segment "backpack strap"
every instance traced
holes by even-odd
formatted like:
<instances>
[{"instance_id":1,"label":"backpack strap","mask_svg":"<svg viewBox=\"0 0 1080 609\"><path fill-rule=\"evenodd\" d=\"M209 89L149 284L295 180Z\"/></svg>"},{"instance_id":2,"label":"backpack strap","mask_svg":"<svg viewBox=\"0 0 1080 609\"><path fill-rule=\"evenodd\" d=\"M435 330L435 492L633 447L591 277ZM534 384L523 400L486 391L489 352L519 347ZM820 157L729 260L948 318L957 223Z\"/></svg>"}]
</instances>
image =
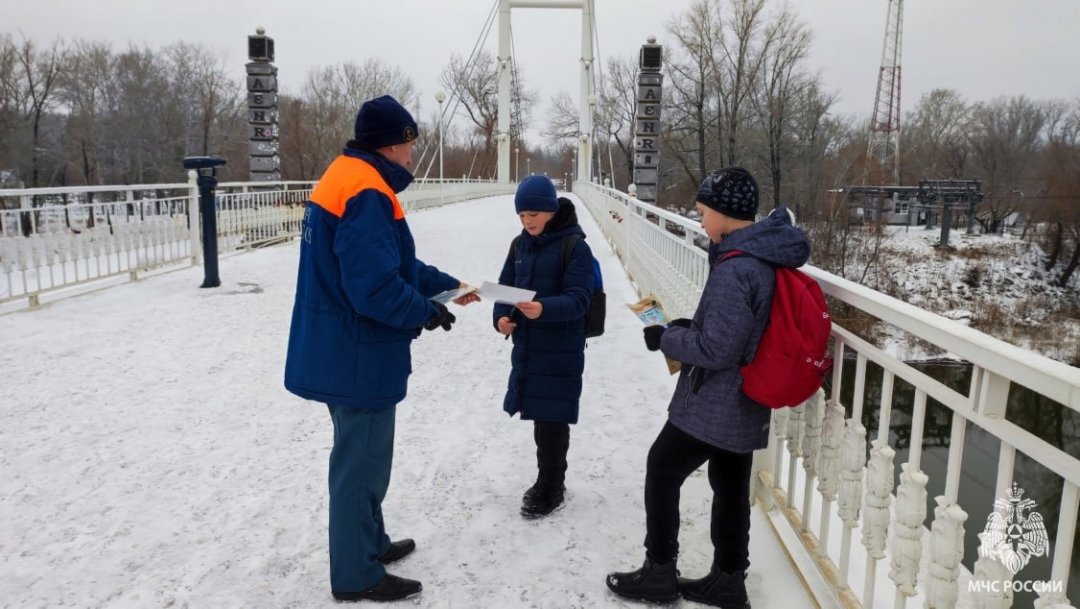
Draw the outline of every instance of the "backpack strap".
<instances>
[{"instance_id":1,"label":"backpack strap","mask_svg":"<svg viewBox=\"0 0 1080 609\"><path fill-rule=\"evenodd\" d=\"M725 253L713 264L713 268L729 258L735 257L746 254L740 250L731 250Z\"/></svg>"},{"instance_id":2,"label":"backpack strap","mask_svg":"<svg viewBox=\"0 0 1080 609\"><path fill-rule=\"evenodd\" d=\"M512 261L515 257L515 253L520 239L520 235L515 236L511 242L507 258L508 261Z\"/></svg>"},{"instance_id":3,"label":"backpack strap","mask_svg":"<svg viewBox=\"0 0 1080 609\"><path fill-rule=\"evenodd\" d=\"M561 243L560 256L561 265L564 276L569 263L569 259L576 244L582 237L581 235L576 233L564 237Z\"/></svg>"}]
</instances>

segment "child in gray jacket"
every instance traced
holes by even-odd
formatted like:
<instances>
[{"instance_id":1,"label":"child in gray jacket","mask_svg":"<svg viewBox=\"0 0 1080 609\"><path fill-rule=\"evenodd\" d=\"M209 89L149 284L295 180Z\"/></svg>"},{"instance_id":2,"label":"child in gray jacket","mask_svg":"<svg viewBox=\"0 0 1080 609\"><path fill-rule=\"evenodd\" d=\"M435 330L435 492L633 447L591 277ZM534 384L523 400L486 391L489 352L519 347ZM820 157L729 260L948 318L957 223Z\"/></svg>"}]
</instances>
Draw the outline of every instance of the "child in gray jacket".
<instances>
[{"instance_id":1,"label":"child in gray jacket","mask_svg":"<svg viewBox=\"0 0 1080 609\"><path fill-rule=\"evenodd\" d=\"M639 600L668 603L680 597L727 609L750 609L744 581L749 562L748 552L750 517L749 490L753 451L767 446L770 410L741 392L740 367L751 361L768 321L775 287L774 266L799 267L809 259L809 243L804 233L792 225L788 210L778 207L765 220L755 223L759 190L753 177L743 168L731 167L711 173L699 187L695 203L711 243L709 254L711 270L693 319L676 319L666 326L645 327L645 346L683 364L665 423L648 454L645 487L646 527L646 560L638 571L608 574L607 586L618 595ZM714 559L710 573L701 579L677 579L680 488L689 475L706 462L713 494L711 525ZM725 253L738 249L743 255L722 259Z\"/></svg>"}]
</instances>

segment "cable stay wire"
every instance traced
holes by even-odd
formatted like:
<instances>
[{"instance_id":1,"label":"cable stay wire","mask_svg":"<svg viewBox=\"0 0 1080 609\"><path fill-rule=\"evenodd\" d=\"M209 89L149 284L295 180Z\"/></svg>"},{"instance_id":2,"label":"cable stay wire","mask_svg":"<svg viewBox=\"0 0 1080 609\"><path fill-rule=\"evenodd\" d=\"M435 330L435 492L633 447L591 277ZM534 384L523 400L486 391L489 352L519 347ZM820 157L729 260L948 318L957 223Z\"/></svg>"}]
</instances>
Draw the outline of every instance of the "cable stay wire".
<instances>
[{"instance_id":1,"label":"cable stay wire","mask_svg":"<svg viewBox=\"0 0 1080 609\"><path fill-rule=\"evenodd\" d=\"M484 24L465 63L466 72L464 78L467 83L476 67L476 60L486 42L497 15L500 0L494 0ZM442 134L449 127L461 103L461 96L455 88L447 92L448 97L438 117L439 123L442 127ZM417 167L421 166L427 156L427 151L431 149L434 153L429 160L422 179L426 181L437 156L437 146L433 148L426 148L417 163ZM469 176L472 172L472 165L470 165ZM446 120L448 114L451 120Z\"/></svg>"}]
</instances>

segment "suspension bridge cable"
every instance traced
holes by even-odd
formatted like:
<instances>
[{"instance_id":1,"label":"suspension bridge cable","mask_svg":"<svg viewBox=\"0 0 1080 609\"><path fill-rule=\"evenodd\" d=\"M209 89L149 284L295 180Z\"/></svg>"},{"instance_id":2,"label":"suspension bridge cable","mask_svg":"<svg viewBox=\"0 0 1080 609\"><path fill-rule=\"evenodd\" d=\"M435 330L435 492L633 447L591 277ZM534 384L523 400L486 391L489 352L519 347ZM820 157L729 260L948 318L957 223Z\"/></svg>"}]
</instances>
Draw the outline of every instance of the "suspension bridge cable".
<instances>
[{"instance_id":1,"label":"suspension bridge cable","mask_svg":"<svg viewBox=\"0 0 1080 609\"><path fill-rule=\"evenodd\" d=\"M596 24L596 15L594 10L590 21L596 53L595 59L599 67L593 69L593 79L599 78L600 82L600 90L602 94L606 91L605 87L603 73L604 66L600 49L598 30ZM607 133L605 137L605 145L609 159L609 174L611 177L612 187L616 187L614 167L613 160L611 154L610 138L611 134ZM599 162L603 157L598 154L598 162L602 177L602 162ZM593 125L595 133L596 127L595 115ZM594 132L594 142L596 140Z\"/></svg>"},{"instance_id":2,"label":"suspension bridge cable","mask_svg":"<svg viewBox=\"0 0 1080 609\"><path fill-rule=\"evenodd\" d=\"M468 81L476 67L476 59L488 37L498 11L500 0L494 0L484 24L465 63L466 72L464 76L464 81ZM442 131L444 134L446 129L451 123L461 102L461 98L456 89L452 88L445 106L439 115L439 123L442 127ZM437 154L433 154L428 163L423 179L426 179L436 159ZM417 167L421 166L429 149L426 149L417 163ZM451 120L445 120L448 113ZM472 169L470 165L470 175ZM437 152L437 148L433 149Z\"/></svg>"}]
</instances>

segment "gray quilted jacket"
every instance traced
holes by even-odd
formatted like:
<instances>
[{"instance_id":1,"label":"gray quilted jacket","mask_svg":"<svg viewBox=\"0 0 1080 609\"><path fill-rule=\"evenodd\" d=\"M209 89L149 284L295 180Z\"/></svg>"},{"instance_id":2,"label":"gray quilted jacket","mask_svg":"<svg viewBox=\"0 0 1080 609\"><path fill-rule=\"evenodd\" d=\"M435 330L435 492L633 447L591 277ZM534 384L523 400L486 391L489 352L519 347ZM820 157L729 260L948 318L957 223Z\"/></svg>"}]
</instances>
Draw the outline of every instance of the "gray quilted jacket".
<instances>
[{"instance_id":1,"label":"gray quilted jacket","mask_svg":"<svg viewBox=\"0 0 1080 609\"><path fill-rule=\"evenodd\" d=\"M809 258L809 241L801 230L793 226L786 208L774 209L766 219L729 234L722 243L710 246L709 260L712 267L690 328L672 326L662 334L661 349L667 357L684 363L669 408L669 420L675 427L704 442L735 453L747 453L767 445L771 409L746 397L741 390L740 366L751 361L768 319L775 286L774 266L799 267ZM745 254L716 263L723 255L733 249Z\"/></svg>"}]
</instances>

